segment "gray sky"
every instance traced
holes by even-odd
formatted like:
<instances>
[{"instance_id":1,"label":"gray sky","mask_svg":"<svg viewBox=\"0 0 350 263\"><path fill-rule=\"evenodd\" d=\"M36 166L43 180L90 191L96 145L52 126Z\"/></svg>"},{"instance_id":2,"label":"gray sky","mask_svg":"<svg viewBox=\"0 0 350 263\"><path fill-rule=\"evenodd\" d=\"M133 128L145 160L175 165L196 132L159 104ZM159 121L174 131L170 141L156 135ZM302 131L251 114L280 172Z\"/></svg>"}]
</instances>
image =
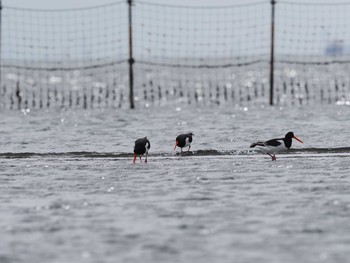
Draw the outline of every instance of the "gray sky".
<instances>
[{"instance_id":1,"label":"gray sky","mask_svg":"<svg viewBox=\"0 0 350 263\"><path fill-rule=\"evenodd\" d=\"M264 3L250 7L243 7L238 10L227 8L213 11L209 10L181 10L164 7L162 11L150 9L148 4L134 11L134 48L144 54L144 58L137 54L140 59L148 60L148 56L172 57L176 54L181 57L195 56L200 57L208 56L228 58L259 54L266 55L269 51L269 32L270 0L139 0L151 3L159 3L173 5L206 6L214 5L219 6L253 3ZM126 9L121 10L118 4L113 7L100 10L91 19L84 13L72 16L68 14L54 13L38 15L32 12L9 15L3 11L3 16L5 28L3 32L4 38L2 47L4 56L17 56L21 59L24 55L28 60L33 56L44 57L48 56L62 58L64 53L66 57L80 58L90 53L99 58L109 57L107 50L114 50L123 58L127 52L127 41L120 41L119 36L127 36L127 27L121 24L127 21ZM333 43L341 43L346 49L346 53L350 55L350 33L348 29L350 5L329 6L319 5L295 5L281 4L275 18L280 22L276 28L276 52L280 54L319 55L324 54L327 47ZM38 9L71 9L123 2L119 0L2 0L4 6ZM277 0L277 2L312 3L350 3L350 0ZM114 39L112 34L103 35L103 29L109 20L117 24L111 24L118 32L118 38ZM80 30L88 24L88 30ZM97 19L96 23L89 24L93 19ZM81 19L82 23L76 23L76 19ZM204 26L206 30L198 30ZM52 48L48 54L47 48ZM147 28L143 25L146 20ZM91 39L90 43L84 40ZM153 19L156 13L157 19ZM115 41L119 41L117 47Z\"/></svg>"},{"instance_id":2,"label":"gray sky","mask_svg":"<svg viewBox=\"0 0 350 263\"><path fill-rule=\"evenodd\" d=\"M117 2L120 0L114 0L116 1L110 0L3 0L3 4L9 6L19 7L34 8L45 8L43 9L52 8L54 9L59 8L67 8L86 7L96 5L106 4L107 3ZM256 0L220 0L216 1L208 0L178 0L174 1L168 0L145 0L148 2L169 4L173 4L196 5L214 5L222 5L236 3L256 2Z\"/></svg>"},{"instance_id":3,"label":"gray sky","mask_svg":"<svg viewBox=\"0 0 350 263\"><path fill-rule=\"evenodd\" d=\"M54 9L67 8L72 8L85 7L104 4L114 2L116 2L112 0L2 0L3 5L15 7L32 8ZM237 4L255 2L260 2L263 0L215 0L217 1L209 0L144 0L147 2L169 4L192 5L199 5L197 6L206 5L206 6L213 5L222 5ZM289 2L297 2L301 3L303 2L318 3L349 2L349 0L286 0ZM264 0L267 2L270 0Z\"/></svg>"}]
</instances>

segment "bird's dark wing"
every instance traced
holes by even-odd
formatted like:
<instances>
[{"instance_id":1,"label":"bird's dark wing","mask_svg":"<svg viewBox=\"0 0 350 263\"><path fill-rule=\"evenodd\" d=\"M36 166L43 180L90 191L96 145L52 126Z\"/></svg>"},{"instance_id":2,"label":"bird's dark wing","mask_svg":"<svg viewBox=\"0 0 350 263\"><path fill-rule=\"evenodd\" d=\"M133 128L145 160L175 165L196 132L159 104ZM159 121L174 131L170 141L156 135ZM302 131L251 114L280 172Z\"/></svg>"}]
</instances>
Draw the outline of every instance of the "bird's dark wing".
<instances>
[{"instance_id":1,"label":"bird's dark wing","mask_svg":"<svg viewBox=\"0 0 350 263\"><path fill-rule=\"evenodd\" d=\"M255 142L257 143L252 143L250 146L250 148L254 148L256 146L262 146L262 147L266 146L266 142Z\"/></svg>"},{"instance_id":2,"label":"bird's dark wing","mask_svg":"<svg viewBox=\"0 0 350 263\"><path fill-rule=\"evenodd\" d=\"M139 138L141 139L137 139L135 142L135 146L136 145L142 144L143 140L143 138Z\"/></svg>"},{"instance_id":3,"label":"bird's dark wing","mask_svg":"<svg viewBox=\"0 0 350 263\"><path fill-rule=\"evenodd\" d=\"M148 142L149 142L147 138L148 137L144 137L144 138L137 139L135 142L135 144L139 144L144 145Z\"/></svg>"},{"instance_id":4,"label":"bird's dark wing","mask_svg":"<svg viewBox=\"0 0 350 263\"><path fill-rule=\"evenodd\" d=\"M181 134L176 137L176 141L180 141L185 140L186 136L185 134Z\"/></svg>"},{"instance_id":5,"label":"bird's dark wing","mask_svg":"<svg viewBox=\"0 0 350 263\"><path fill-rule=\"evenodd\" d=\"M181 147L185 147L184 146L186 142L186 136L188 135L184 134L181 134L176 137L176 141L178 142L177 146Z\"/></svg>"},{"instance_id":6,"label":"bird's dark wing","mask_svg":"<svg viewBox=\"0 0 350 263\"><path fill-rule=\"evenodd\" d=\"M281 139L272 139L267 141L264 143L268 146L278 146L282 144L282 143Z\"/></svg>"}]
</instances>

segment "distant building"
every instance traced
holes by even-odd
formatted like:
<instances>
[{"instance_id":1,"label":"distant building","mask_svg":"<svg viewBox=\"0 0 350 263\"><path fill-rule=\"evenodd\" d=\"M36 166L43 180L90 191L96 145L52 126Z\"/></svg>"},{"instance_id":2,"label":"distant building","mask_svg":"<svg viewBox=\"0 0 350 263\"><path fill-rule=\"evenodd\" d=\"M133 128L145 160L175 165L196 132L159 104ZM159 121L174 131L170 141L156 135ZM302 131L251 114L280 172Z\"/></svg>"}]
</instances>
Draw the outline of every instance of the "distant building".
<instances>
[{"instance_id":1,"label":"distant building","mask_svg":"<svg viewBox=\"0 0 350 263\"><path fill-rule=\"evenodd\" d=\"M327 46L325 52L327 56L340 56L344 55L344 41L339 39L338 39L330 42Z\"/></svg>"}]
</instances>

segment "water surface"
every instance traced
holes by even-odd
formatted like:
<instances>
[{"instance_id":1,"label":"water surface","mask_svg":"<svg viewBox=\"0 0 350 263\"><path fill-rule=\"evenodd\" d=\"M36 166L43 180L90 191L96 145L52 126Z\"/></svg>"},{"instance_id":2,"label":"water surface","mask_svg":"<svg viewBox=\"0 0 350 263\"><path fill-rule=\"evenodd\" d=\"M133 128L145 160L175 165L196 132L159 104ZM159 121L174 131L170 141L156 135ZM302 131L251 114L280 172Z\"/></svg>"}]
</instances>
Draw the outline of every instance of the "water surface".
<instances>
[{"instance_id":1,"label":"water surface","mask_svg":"<svg viewBox=\"0 0 350 263\"><path fill-rule=\"evenodd\" d=\"M332 106L309 108L250 108L237 106L229 108L194 108L184 107L148 108L129 111L98 110L92 111L57 111L3 112L0 122L0 204L0 262L240 262L346 262L350 256L349 245L350 192L349 187L350 154L347 147L350 124L349 107ZM275 163L269 157L248 150L252 141L280 137L291 130L306 143L293 143L294 152L279 155ZM131 155L134 140L145 135L152 141L149 162L133 165ZM191 154L180 156L172 152L177 133L191 131L195 133Z\"/></svg>"}]
</instances>

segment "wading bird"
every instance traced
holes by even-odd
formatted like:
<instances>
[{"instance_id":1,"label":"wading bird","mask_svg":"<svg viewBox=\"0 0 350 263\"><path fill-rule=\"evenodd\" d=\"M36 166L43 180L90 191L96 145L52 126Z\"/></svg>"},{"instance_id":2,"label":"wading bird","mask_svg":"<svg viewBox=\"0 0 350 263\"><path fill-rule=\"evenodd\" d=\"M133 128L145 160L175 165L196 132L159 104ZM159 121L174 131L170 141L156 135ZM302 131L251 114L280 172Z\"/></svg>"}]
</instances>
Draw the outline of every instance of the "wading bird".
<instances>
[{"instance_id":1,"label":"wading bird","mask_svg":"<svg viewBox=\"0 0 350 263\"><path fill-rule=\"evenodd\" d=\"M192 133L189 133L185 134L181 134L176 137L176 142L174 148L174 152L176 149L176 147L180 147L181 149L181 154L182 152L182 148L186 147L190 147L188 149L188 153L191 147L191 142L192 144L194 134Z\"/></svg>"},{"instance_id":2,"label":"wading bird","mask_svg":"<svg viewBox=\"0 0 350 263\"><path fill-rule=\"evenodd\" d=\"M289 132L284 136L286 137L282 138L272 139L264 142L260 141L252 144L251 143L250 148L253 148L257 146L261 151L269 155L272 159L272 161L276 161L276 157L275 154L279 152L287 150L291 147L292 143L292 139L295 139L301 143L303 143L300 139L295 136L293 132Z\"/></svg>"},{"instance_id":3,"label":"wading bird","mask_svg":"<svg viewBox=\"0 0 350 263\"><path fill-rule=\"evenodd\" d=\"M141 158L145 153L145 163L147 163L147 160L148 152L150 148L150 141L146 138L148 137L144 137L144 138L137 139L135 142L134 151L134 156L133 163L137 162L136 161L137 156L139 156L140 160L140 162L142 162Z\"/></svg>"}]
</instances>

